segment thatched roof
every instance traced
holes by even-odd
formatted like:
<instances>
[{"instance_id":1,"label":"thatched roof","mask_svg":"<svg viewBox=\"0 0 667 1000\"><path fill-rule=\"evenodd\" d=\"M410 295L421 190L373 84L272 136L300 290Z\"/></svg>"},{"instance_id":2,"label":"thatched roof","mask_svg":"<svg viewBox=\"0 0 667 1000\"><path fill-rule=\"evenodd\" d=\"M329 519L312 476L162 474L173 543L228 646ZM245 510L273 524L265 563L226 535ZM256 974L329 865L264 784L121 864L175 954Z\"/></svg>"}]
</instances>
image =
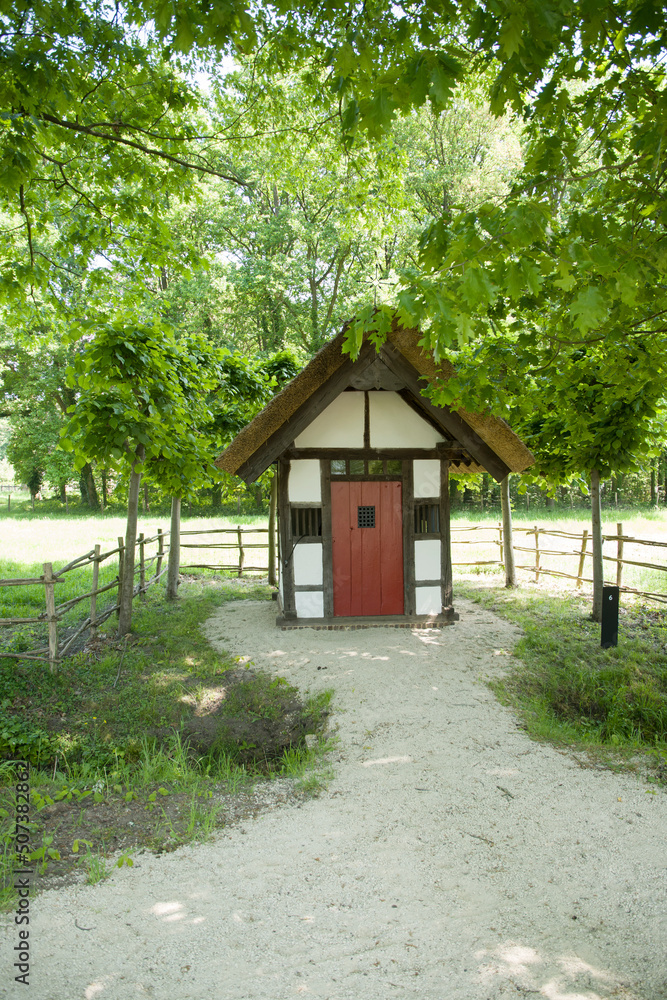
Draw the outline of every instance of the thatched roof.
<instances>
[{"instance_id":1,"label":"thatched roof","mask_svg":"<svg viewBox=\"0 0 667 1000\"><path fill-rule=\"evenodd\" d=\"M446 381L454 375L454 369L447 360L436 364L432 355L419 346L421 335L418 330L404 328L395 323L378 355L371 343L366 340L356 362L341 352L346 329L321 349L297 376L289 382L237 436L215 463L219 468L252 481L285 451L285 432L291 440L330 402L376 359L390 366L396 377L405 374L405 382L414 400L429 411L430 418L455 420L458 427L468 433L455 435L460 441L463 436L481 442L481 455L488 455L488 449L512 472L521 472L534 462L534 457L505 421L487 413L475 413L462 409L453 411L446 407L436 407L418 393L423 379L425 383ZM455 471L480 472L489 464L470 448L472 459Z\"/></svg>"}]
</instances>

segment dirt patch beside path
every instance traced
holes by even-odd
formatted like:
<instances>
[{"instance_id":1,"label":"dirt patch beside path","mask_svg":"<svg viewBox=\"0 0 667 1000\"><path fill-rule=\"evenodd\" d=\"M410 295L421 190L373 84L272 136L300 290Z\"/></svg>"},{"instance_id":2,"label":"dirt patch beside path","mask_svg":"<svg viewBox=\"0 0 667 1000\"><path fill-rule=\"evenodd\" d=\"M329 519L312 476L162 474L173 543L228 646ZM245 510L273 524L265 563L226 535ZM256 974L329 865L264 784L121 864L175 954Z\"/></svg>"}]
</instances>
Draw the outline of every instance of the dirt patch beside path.
<instances>
[{"instance_id":1,"label":"dirt patch beside path","mask_svg":"<svg viewBox=\"0 0 667 1000\"><path fill-rule=\"evenodd\" d=\"M277 631L274 606L260 601L226 604L205 626L210 641L307 689L335 688L332 722L339 735L335 779L318 799L281 805L201 846L192 845L159 857L143 855L133 869L118 870L107 883L44 893L31 904L31 996L36 1000L283 1000L301 996L332 1000L490 1000L537 995L553 1000L659 1000L667 997L666 927L667 797L630 775L583 768L566 753L531 742L483 683L503 669L517 634L514 627L466 601L458 601L461 622L441 630ZM7 983L16 928L8 918L2 956Z\"/></svg>"}]
</instances>

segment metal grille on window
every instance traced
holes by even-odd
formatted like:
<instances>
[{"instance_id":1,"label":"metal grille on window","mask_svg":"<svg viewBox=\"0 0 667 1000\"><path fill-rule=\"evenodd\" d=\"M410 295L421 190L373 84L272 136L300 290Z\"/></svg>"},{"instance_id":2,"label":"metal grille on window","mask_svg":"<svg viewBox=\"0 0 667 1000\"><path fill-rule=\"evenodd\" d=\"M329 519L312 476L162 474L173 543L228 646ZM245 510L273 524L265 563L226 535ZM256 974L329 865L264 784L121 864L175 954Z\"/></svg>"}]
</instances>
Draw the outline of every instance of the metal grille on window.
<instances>
[{"instance_id":1,"label":"metal grille on window","mask_svg":"<svg viewBox=\"0 0 667 1000\"><path fill-rule=\"evenodd\" d=\"M291 510L292 534L294 538L315 537L322 535L322 511L320 507L298 508L294 506Z\"/></svg>"},{"instance_id":2,"label":"metal grille on window","mask_svg":"<svg viewBox=\"0 0 667 1000\"><path fill-rule=\"evenodd\" d=\"M440 509L439 504L420 504L415 506L415 534L440 534Z\"/></svg>"},{"instance_id":3,"label":"metal grille on window","mask_svg":"<svg viewBox=\"0 0 667 1000\"><path fill-rule=\"evenodd\" d=\"M375 506L358 506L358 528L367 527L375 528Z\"/></svg>"}]
</instances>

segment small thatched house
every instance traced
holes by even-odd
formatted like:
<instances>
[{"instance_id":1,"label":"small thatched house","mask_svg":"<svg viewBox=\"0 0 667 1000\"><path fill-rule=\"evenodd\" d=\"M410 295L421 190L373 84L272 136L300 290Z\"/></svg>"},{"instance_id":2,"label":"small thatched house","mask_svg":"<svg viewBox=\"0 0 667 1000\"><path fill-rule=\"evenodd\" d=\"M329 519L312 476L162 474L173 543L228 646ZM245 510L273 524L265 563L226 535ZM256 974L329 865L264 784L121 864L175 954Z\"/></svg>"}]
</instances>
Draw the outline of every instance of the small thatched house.
<instances>
[{"instance_id":1,"label":"small thatched house","mask_svg":"<svg viewBox=\"0 0 667 1000\"><path fill-rule=\"evenodd\" d=\"M280 624L333 626L456 620L452 605L448 472L489 473L498 481L529 466L534 457L506 423L492 416L437 406L420 393L425 384L451 377L453 370L446 361L436 366L432 356L418 347L420 333L395 326L380 351L365 341L355 362L341 352L344 332L323 347L308 365L244 428L215 464L251 483L274 462L278 465L279 580Z\"/></svg>"}]
</instances>

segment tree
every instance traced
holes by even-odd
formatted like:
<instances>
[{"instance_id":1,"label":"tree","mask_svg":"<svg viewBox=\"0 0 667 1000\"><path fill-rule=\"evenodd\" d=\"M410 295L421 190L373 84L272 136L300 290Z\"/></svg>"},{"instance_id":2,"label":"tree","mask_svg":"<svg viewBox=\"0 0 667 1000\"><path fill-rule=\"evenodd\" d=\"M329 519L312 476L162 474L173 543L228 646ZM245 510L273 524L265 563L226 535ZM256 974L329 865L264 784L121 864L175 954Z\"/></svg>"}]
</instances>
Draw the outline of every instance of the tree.
<instances>
[{"instance_id":1,"label":"tree","mask_svg":"<svg viewBox=\"0 0 667 1000\"><path fill-rule=\"evenodd\" d=\"M127 255L129 242L141 279L165 262L175 268L177 259L170 254L171 235L162 218L167 192L189 197L196 176L215 175L243 184L243 178L227 169L217 138L225 132L225 122L212 123L202 109L197 89L191 81L193 59L168 53L151 34L150 22L155 10L146 17L140 5L129 3L122 12L113 4L74 0L57 7L40 0L34 3L4 4L0 16L0 103L2 122L0 133L0 187L7 244L0 292L15 308L30 303L31 291L40 290L54 302L60 301L59 277L79 274L101 255L112 261ZM186 267L194 260L191 253L180 254L179 265Z\"/></svg>"},{"instance_id":2,"label":"tree","mask_svg":"<svg viewBox=\"0 0 667 1000\"><path fill-rule=\"evenodd\" d=\"M86 326L90 340L76 361L69 383L77 392L76 405L70 407L70 423L61 436L64 450L74 450L77 466L96 459L108 469L129 470L128 509L124 562L119 599L119 635L130 631L134 590L134 566L140 482L147 470L172 496L186 496L218 474L212 464L215 449L206 429L212 418L207 405L207 391L216 384L219 355L201 341L179 343L170 327L160 320L147 322L129 314Z\"/></svg>"},{"instance_id":3,"label":"tree","mask_svg":"<svg viewBox=\"0 0 667 1000\"><path fill-rule=\"evenodd\" d=\"M644 344L619 345L611 355L602 342L560 350L556 366L546 348L541 356L533 346L531 369L524 366L523 327L517 323L507 326L480 344L474 343L456 353L457 376L445 387L434 387L434 395L449 402L464 398L477 407L489 406L494 412L511 414L512 424L536 456L536 465L525 478L553 486L580 477L591 494L594 586L593 617L598 621L601 611L603 572L600 514L600 480L640 468L645 461L659 455L667 430L667 368L661 346L651 339Z\"/></svg>"},{"instance_id":4,"label":"tree","mask_svg":"<svg viewBox=\"0 0 667 1000\"><path fill-rule=\"evenodd\" d=\"M467 2L424 23L432 8L427 2L414 6L409 24L398 8L360 11L354 30L332 50L331 61L348 104L345 120L351 132L386 129L392 116L426 100L446 103L464 70L488 81L488 92L496 113L510 106L524 121L524 168L502 204L488 203L448 218L445 212L423 233L419 272L406 273L398 302L403 320L428 327L427 344L437 352L475 337L485 337L500 312L526 318L522 361L530 368L535 345L547 344L556 363L559 351L577 343L604 343L609 354L628 344L653 340L664 348L667 311L664 188L667 173L661 152L666 137L664 56L667 38L660 5L613 2L593 9L581 0L526 1L519 12L509 3L483 7ZM387 43L381 55L377 42L381 20L388 22ZM529 319L547 305L550 323L532 325Z\"/></svg>"}]
</instances>

